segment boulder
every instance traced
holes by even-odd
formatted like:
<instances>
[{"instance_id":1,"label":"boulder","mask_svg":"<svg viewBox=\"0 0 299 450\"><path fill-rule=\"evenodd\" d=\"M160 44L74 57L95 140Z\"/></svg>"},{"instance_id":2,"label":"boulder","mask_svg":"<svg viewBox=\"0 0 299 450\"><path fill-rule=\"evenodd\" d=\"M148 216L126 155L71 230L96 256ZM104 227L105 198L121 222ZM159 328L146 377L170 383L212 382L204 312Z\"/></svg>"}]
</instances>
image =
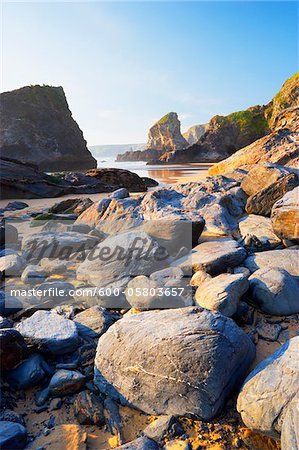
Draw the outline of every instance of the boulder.
<instances>
[{"instance_id":1,"label":"boulder","mask_svg":"<svg viewBox=\"0 0 299 450\"><path fill-rule=\"evenodd\" d=\"M25 356L27 349L27 347L23 337L17 330L9 328L0 330L0 344L1 366L2 370L9 370L19 364Z\"/></svg>"},{"instance_id":2,"label":"boulder","mask_svg":"<svg viewBox=\"0 0 299 450\"><path fill-rule=\"evenodd\" d=\"M212 241L204 242L193 248L191 253L175 261L172 266L181 268L185 274L191 273L191 269L195 272L201 270L203 270L212 275L218 274L227 270L228 267L235 267L242 263L247 254L246 250L234 240L230 239L218 239Z\"/></svg>"},{"instance_id":3,"label":"boulder","mask_svg":"<svg viewBox=\"0 0 299 450\"><path fill-rule=\"evenodd\" d=\"M123 199L129 197L129 191L125 188L121 188L117 190L108 195L109 198L119 199Z\"/></svg>"},{"instance_id":4,"label":"boulder","mask_svg":"<svg viewBox=\"0 0 299 450\"><path fill-rule=\"evenodd\" d=\"M155 441L152 440L146 437L140 437L126 444L116 447L116 450L118 449L125 450L158 450L158 446Z\"/></svg>"},{"instance_id":5,"label":"boulder","mask_svg":"<svg viewBox=\"0 0 299 450\"><path fill-rule=\"evenodd\" d=\"M127 300L132 307L141 310L172 308L179 308L193 305L192 290L188 279L184 279L182 271L181 270L182 275L180 279L177 278L171 279L165 282L165 279L156 277L156 279L146 277L142 275L134 278L128 283L125 293Z\"/></svg>"},{"instance_id":6,"label":"boulder","mask_svg":"<svg viewBox=\"0 0 299 450\"><path fill-rule=\"evenodd\" d=\"M16 254L8 254L0 258L0 275L3 277L15 277L20 276L25 266L25 261L22 257L15 253Z\"/></svg>"},{"instance_id":7,"label":"boulder","mask_svg":"<svg viewBox=\"0 0 299 450\"><path fill-rule=\"evenodd\" d=\"M299 335L288 341L270 356L259 364L249 375L245 381L237 401L237 408L246 426L251 429L273 437L278 438L281 431L282 419L284 412L293 399L299 389Z\"/></svg>"},{"instance_id":8,"label":"boulder","mask_svg":"<svg viewBox=\"0 0 299 450\"><path fill-rule=\"evenodd\" d=\"M32 343L40 348L44 351L55 355L59 355L72 352L78 347L78 331L75 323L55 313L47 311L41 310L36 312L30 317L21 322L17 325L17 329L21 334L24 337Z\"/></svg>"},{"instance_id":9,"label":"boulder","mask_svg":"<svg viewBox=\"0 0 299 450\"><path fill-rule=\"evenodd\" d=\"M96 425L100 427L105 425L105 420L103 404L99 397L89 391L85 390L76 395L74 403L74 413L80 425Z\"/></svg>"},{"instance_id":10,"label":"boulder","mask_svg":"<svg viewBox=\"0 0 299 450\"><path fill-rule=\"evenodd\" d=\"M67 264L66 262L59 259L56 259L44 258L40 260L39 264L42 269L47 275L58 274L64 274L67 270Z\"/></svg>"},{"instance_id":11,"label":"boulder","mask_svg":"<svg viewBox=\"0 0 299 450\"><path fill-rule=\"evenodd\" d=\"M213 417L221 408L228 397L241 381L255 354L254 345L247 335L231 320L220 314L215 314L207 310L189 307L187 308L145 312L125 317L116 323L99 339L95 364L95 383L100 390L113 399L132 406L148 414L160 415L165 414L184 415L193 414L207 420Z\"/></svg>"},{"instance_id":12,"label":"boulder","mask_svg":"<svg viewBox=\"0 0 299 450\"><path fill-rule=\"evenodd\" d=\"M213 278L205 280L197 289L194 297L197 305L206 308L215 312L219 312L228 317L232 316L236 313L239 301L248 289L249 285L247 277L242 274L221 274Z\"/></svg>"},{"instance_id":13,"label":"boulder","mask_svg":"<svg viewBox=\"0 0 299 450\"><path fill-rule=\"evenodd\" d=\"M242 180L241 187L248 196L252 196L257 193L263 190L279 180L285 176L289 174L289 170L285 167L267 163L263 164L256 164L252 166Z\"/></svg>"},{"instance_id":14,"label":"boulder","mask_svg":"<svg viewBox=\"0 0 299 450\"><path fill-rule=\"evenodd\" d=\"M299 280L289 274L286 270L279 268L265 267L254 272L249 278L251 297L258 308L263 312L274 315L289 315L299 313Z\"/></svg>"},{"instance_id":15,"label":"boulder","mask_svg":"<svg viewBox=\"0 0 299 450\"><path fill-rule=\"evenodd\" d=\"M27 265L24 271L22 272L21 279L24 283L34 284L38 284L44 281L46 277L46 274L44 270L40 267L36 265Z\"/></svg>"},{"instance_id":16,"label":"boulder","mask_svg":"<svg viewBox=\"0 0 299 450\"><path fill-rule=\"evenodd\" d=\"M139 275L148 275L159 269L168 256L160 246L148 235L142 231L140 232L136 230L136 232L131 231L107 238L95 248L79 266L77 270L77 279L87 281L95 286L104 287L118 280Z\"/></svg>"},{"instance_id":17,"label":"boulder","mask_svg":"<svg viewBox=\"0 0 299 450\"><path fill-rule=\"evenodd\" d=\"M79 334L84 337L85 336L93 338L98 337L105 333L109 327L113 323L113 319L111 315L108 310L99 306L94 306L79 313L75 316L74 320L77 326Z\"/></svg>"},{"instance_id":18,"label":"boulder","mask_svg":"<svg viewBox=\"0 0 299 450\"><path fill-rule=\"evenodd\" d=\"M59 170L82 170L96 167L96 161L88 150L81 130L73 118L68 106L63 87L42 86L36 85L25 87L1 94L1 106L2 110L0 127L1 131L1 153L3 157L12 157L24 163L30 163L45 171L51 172Z\"/></svg>"},{"instance_id":19,"label":"boulder","mask_svg":"<svg viewBox=\"0 0 299 450\"><path fill-rule=\"evenodd\" d=\"M139 175L133 172L123 169L107 168L101 168L97 169L91 169L86 172L86 176L96 180L99 180L100 182L110 186L110 191L114 191L120 188L125 188L131 192L146 192L147 188L146 184Z\"/></svg>"},{"instance_id":20,"label":"boulder","mask_svg":"<svg viewBox=\"0 0 299 450\"><path fill-rule=\"evenodd\" d=\"M82 213L89 207L93 204L92 200L88 198L76 198L72 199L67 199L54 204L50 209L49 207L48 213L53 214L62 214L71 213L76 214L78 215Z\"/></svg>"},{"instance_id":21,"label":"boulder","mask_svg":"<svg viewBox=\"0 0 299 450\"><path fill-rule=\"evenodd\" d=\"M253 214L243 217L239 222L239 228L243 245L244 245L254 251L262 251L271 249L277 247L281 242L281 241L274 232L272 226L271 220L267 217L260 216Z\"/></svg>"},{"instance_id":22,"label":"boulder","mask_svg":"<svg viewBox=\"0 0 299 450\"><path fill-rule=\"evenodd\" d=\"M298 176L293 173L289 173L281 178L277 181L258 192L248 198L246 205L246 212L249 214L256 214L269 217L271 214L271 210L276 201L278 201L287 193L295 188L298 184Z\"/></svg>"},{"instance_id":23,"label":"boulder","mask_svg":"<svg viewBox=\"0 0 299 450\"><path fill-rule=\"evenodd\" d=\"M299 242L299 225L298 227L299 219L299 187L297 187L284 195L281 200L278 200L273 206L271 214L271 219L273 228L276 235L283 239Z\"/></svg>"},{"instance_id":24,"label":"boulder","mask_svg":"<svg viewBox=\"0 0 299 450\"><path fill-rule=\"evenodd\" d=\"M98 242L97 238L84 234L73 232L60 232L56 233L52 232L39 232L24 237L22 244L22 250L25 256L28 260L33 259L41 259L47 257L52 259L67 260L73 252L86 252L96 246Z\"/></svg>"},{"instance_id":25,"label":"boulder","mask_svg":"<svg viewBox=\"0 0 299 450\"><path fill-rule=\"evenodd\" d=\"M45 361L40 355L36 354L31 356L27 359L22 362L14 369L10 370L7 376L7 380L11 386L17 389L27 389L40 384L45 381L47 377L51 374L51 369Z\"/></svg>"},{"instance_id":26,"label":"boulder","mask_svg":"<svg viewBox=\"0 0 299 450\"><path fill-rule=\"evenodd\" d=\"M151 439L152 439L160 445L162 445L166 438L167 439L172 438L178 435L183 434L183 430L181 426L175 417L176 416L168 415L166 416L161 416L157 419L150 423L143 431L143 435Z\"/></svg>"},{"instance_id":27,"label":"boulder","mask_svg":"<svg viewBox=\"0 0 299 450\"><path fill-rule=\"evenodd\" d=\"M27 438L27 432L26 428L22 425L18 423L7 421L0 421L0 448L4 450L17 450L22 449L26 446Z\"/></svg>"},{"instance_id":28,"label":"boulder","mask_svg":"<svg viewBox=\"0 0 299 450\"><path fill-rule=\"evenodd\" d=\"M256 328L256 332L257 332L259 337L267 341L274 342L277 340L282 329L281 325L273 323L269 323L262 320L258 324Z\"/></svg>"},{"instance_id":29,"label":"boulder","mask_svg":"<svg viewBox=\"0 0 299 450\"><path fill-rule=\"evenodd\" d=\"M7 204L4 209L7 211L12 211L21 210L28 207L29 205L27 203L20 201L12 201Z\"/></svg>"},{"instance_id":30,"label":"boulder","mask_svg":"<svg viewBox=\"0 0 299 450\"><path fill-rule=\"evenodd\" d=\"M299 276L298 258L299 256L299 248L295 247L293 248L281 249L265 251L253 254L249 256L245 259L244 264L252 273L259 269L268 268L281 268L286 270L291 275L295 276Z\"/></svg>"},{"instance_id":31,"label":"boulder","mask_svg":"<svg viewBox=\"0 0 299 450\"><path fill-rule=\"evenodd\" d=\"M74 371L70 370L65 370L61 369L56 372L51 379L49 384L49 388L50 394L54 397L58 397L74 393L80 390L84 386L86 381L86 377L79 372Z\"/></svg>"}]
</instances>

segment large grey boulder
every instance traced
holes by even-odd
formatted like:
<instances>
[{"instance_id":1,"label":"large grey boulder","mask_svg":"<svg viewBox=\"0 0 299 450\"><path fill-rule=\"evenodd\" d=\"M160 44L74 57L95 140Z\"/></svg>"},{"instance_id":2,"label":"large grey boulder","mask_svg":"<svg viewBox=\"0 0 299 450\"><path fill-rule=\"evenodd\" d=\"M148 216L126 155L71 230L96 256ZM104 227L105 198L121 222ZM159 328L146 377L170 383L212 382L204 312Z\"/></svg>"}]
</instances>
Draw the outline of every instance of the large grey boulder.
<instances>
[{"instance_id":1,"label":"large grey boulder","mask_svg":"<svg viewBox=\"0 0 299 450\"><path fill-rule=\"evenodd\" d=\"M245 381L237 401L237 408L245 425L249 428L270 436L277 438L281 431L283 414L299 390L299 335L288 341L270 356L259 364L250 374Z\"/></svg>"},{"instance_id":2,"label":"large grey boulder","mask_svg":"<svg viewBox=\"0 0 299 450\"><path fill-rule=\"evenodd\" d=\"M284 269L292 275L295 276L299 276L299 267L298 263L299 253L299 247L294 247L292 248L272 250L251 254L244 262L244 264L252 273L259 269L266 268L280 268Z\"/></svg>"},{"instance_id":3,"label":"large grey boulder","mask_svg":"<svg viewBox=\"0 0 299 450\"><path fill-rule=\"evenodd\" d=\"M14 254L7 254L4 256L0 257L0 275L5 277L20 276L25 266L25 260L20 256L16 253L12 253Z\"/></svg>"},{"instance_id":4,"label":"large grey boulder","mask_svg":"<svg viewBox=\"0 0 299 450\"><path fill-rule=\"evenodd\" d=\"M299 186L283 196L281 200L277 201L273 206L271 214L271 219L273 228L275 233L282 239L286 239L299 242Z\"/></svg>"},{"instance_id":5,"label":"large grey boulder","mask_svg":"<svg viewBox=\"0 0 299 450\"><path fill-rule=\"evenodd\" d=\"M242 274L227 274L221 274L213 278L205 280L197 289L194 297L197 304L202 307L206 308L215 312L219 312L228 317L233 316L236 312L238 307L239 301L248 289L249 285L247 277Z\"/></svg>"},{"instance_id":6,"label":"large grey boulder","mask_svg":"<svg viewBox=\"0 0 299 450\"><path fill-rule=\"evenodd\" d=\"M78 346L79 342L78 337L78 333L76 325L73 321L67 319L53 312L41 310L36 312L29 318L19 323L16 327L23 337L28 339L28 340L42 349L43 351L58 355L68 353L74 351Z\"/></svg>"},{"instance_id":7,"label":"large grey boulder","mask_svg":"<svg viewBox=\"0 0 299 450\"><path fill-rule=\"evenodd\" d=\"M135 315L127 316L114 324L108 330L99 340L95 362L95 383L100 390L113 399L132 406L146 413L155 415L168 414L180 415L193 414L206 419L212 418L221 408L229 396L241 381L255 355L255 347L249 337L231 320L220 314L192 307L187 308L145 312Z\"/></svg>"},{"instance_id":8,"label":"large grey boulder","mask_svg":"<svg viewBox=\"0 0 299 450\"><path fill-rule=\"evenodd\" d=\"M249 278L249 282L252 298L258 307L265 313L276 315L289 315L299 313L299 280L289 274L286 270L279 268L269 268L265 267L254 272Z\"/></svg>"},{"instance_id":9,"label":"large grey boulder","mask_svg":"<svg viewBox=\"0 0 299 450\"><path fill-rule=\"evenodd\" d=\"M266 217L260 216L253 214L243 217L239 222L239 228L241 236L242 241L247 248L248 246L251 250L262 251L277 247L281 242L281 241L278 237L274 232L272 226L271 219Z\"/></svg>"},{"instance_id":10,"label":"large grey boulder","mask_svg":"<svg viewBox=\"0 0 299 450\"><path fill-rule=\"evenodd\" d=\"M46 274L44 270L40 267L36 265L32 265L30 264L28 265L27 265L21 276L21 280L25 283L32 284L37 284L41 283L45 280L46 276Z\"/></svg>"},{"instance_id":11,"label":"large grey boulder","mask_svg":"<svg viewBox=\"0 0 299 450\"><path fill-rule=\"evenodd\" d=\"M211 241L205 242L193 248L192 252L171 264L172 266L181 268L186 274L190 274L192 269L195 273L196 271L203 270L213 275L215 275L225 271L230 267L234 267L240 265L246 257L247 253L245 249L234 240L230 239L219 239Z\"/></svg>"},{"instance_id":12,"label":"large grey boulder","mask_svg":"<svg viewBox=\"0 0 299 450\"><path fill-rule=\"evenodd\" d=\"M85 261L80 264L77 270L77 279L86 281L97 287L103 287L122 279L130 276L149 275L160 268L165 262L168 255L164 251L151 237L142 231L135 230L113 236L106 239L93 249L92 253L89 253Z\"/></svg>"},{"instance_id":13,"label":"large grey boulder","mask_svg":"<svg viewBox=\"0 0 299 450\"><path fill-rule=\"evenodd\" d=\"M125 292L126 297L131 306L140 310L176 308L193 305L192 290L188 278L184 279L182 270L180 279L177 278L171 279L165 282L165 278L158 278L158 275L155 279L141 275L134 278L129 282ZM159 272L163 272L169 269L165 269Z\"/></svg>"}]
</instances>

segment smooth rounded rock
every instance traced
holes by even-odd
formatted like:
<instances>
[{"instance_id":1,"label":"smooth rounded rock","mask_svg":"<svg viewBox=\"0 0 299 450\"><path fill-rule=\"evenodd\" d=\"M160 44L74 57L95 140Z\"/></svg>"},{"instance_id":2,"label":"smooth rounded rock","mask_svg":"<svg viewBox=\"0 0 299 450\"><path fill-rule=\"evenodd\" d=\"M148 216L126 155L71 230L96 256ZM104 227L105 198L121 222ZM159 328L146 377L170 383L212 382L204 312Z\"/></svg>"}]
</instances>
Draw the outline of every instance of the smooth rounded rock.
<instances>
[{"instance_id":1,"label":"smooth rounded rock","mask_svg":"<svg viewBox=\"0 0 299 450\"><path fill-rule=\"evenodd\" d=\"M228 397L241 381L255 355L255 347L249 337L231 320L220 314L192 307L187 308L145 312L125 317L111 326L99 340L95 362L95 383L102 392L115 400L132 406L146 413L155 415L168 414L180 415L193 414L206 419L212 418L221 408Z\"/></svg>"},{"instance_id":2,"label":"smooth rounded rock","mask_svg":"<svg viewBox=\"0 0 299 450\"><path fill-rule=\"evenodd\" d=\"M256 366L246 379L237 400L237 409L241 416L243 421L248 428L273 437L278 438L281 431L281 425L280 417L288 406L299 389L299 335L288 341L269 357Z\"/></svg>"},{"instance_id":3,"label":"smooth rounded rock","mask_svg":"<svg viewBox=\"0 0 299 450\"><path fill-rule=\"evenodd\" d=\"M251 255L244 261L244 265L252 272L254 272L259 269L268 268L280 268L286 270L291 275L299 277L299 266L298 262L299 258L299 247L297 246L293 248L272 250L255 253Z\"/></svg>"},{"instance_id":4,"label":"smooth rounded rock","mask_svg":"<svg viewBox=\"0 0 299 450\"><path fill-rule=\"evenodd\" d=\"M56 372L51 379L49 385L49 390L52 396L58 397L74 393L81 389L84 385L86 381L86 377L79 372L74 371L70 370L65 370L61 369Z\"/></svg>"},{"instance_id":5,"label":"smooth rounded rock","mask_svg":"<svg viewBox=\"0 0 299 450\"><path fill-rule=\"evenodd\" d=\"M276 315L289 315L299 313L299 280L289 274L286 270L279 268L265 268L255 271L249 278L249 282L252 298L258 307L265 313Z\"/></svg>"},{"instance_id":6,"label":"smooth rounded rock","mask_svg":"<svg viewBox=\"0 0 299 450\"><path fill-rule=\"evenodd\" d=\"M228 317L232 316L236 313L239 301L248 289L249 285L247 277L242 274L221 274L213 278L205 280L197 289L194 297L197 304L202 307L209 309L216 312L219 312Z\"/></svg>"},{"instance_id":7,"label":"smooth rounded rock","mask_svg":"<svg viewBox=\"0 0 299 450\"><path fill-rule=\"evenodd\" d=\"M44 351L59 355L71 352L78 347L78 333L76 325L73 321L67 319L55 313L47 311L41 310L36 312L29 318L18 324L17 328L20 333L32 343L36 345Z\"/></svg>"}]
</instances>

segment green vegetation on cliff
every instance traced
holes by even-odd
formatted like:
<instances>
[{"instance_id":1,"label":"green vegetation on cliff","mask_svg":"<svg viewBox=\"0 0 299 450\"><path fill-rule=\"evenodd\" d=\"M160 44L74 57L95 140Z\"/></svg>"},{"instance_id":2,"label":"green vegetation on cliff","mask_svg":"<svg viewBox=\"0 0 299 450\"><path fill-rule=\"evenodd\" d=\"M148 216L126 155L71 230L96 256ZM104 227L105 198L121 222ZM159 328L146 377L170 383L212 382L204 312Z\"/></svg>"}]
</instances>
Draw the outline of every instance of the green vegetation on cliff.
<instances>
[{"instance_id":1,"label":"green vegetation on cliff","mask_svg":"<svg viewBox=\"0 0 299 450\"><path fill-rule=\"evenodd\" d=\"M261 135L266 134L269 130L268 123L264 115L263 109L259 106L255 106L246 110L236 112L229 114L231 115L226 116L226 120L227 120L233 124L238 125L241 133L247 132L251 130L256 132Z\"/></svg>"}]
</instances>

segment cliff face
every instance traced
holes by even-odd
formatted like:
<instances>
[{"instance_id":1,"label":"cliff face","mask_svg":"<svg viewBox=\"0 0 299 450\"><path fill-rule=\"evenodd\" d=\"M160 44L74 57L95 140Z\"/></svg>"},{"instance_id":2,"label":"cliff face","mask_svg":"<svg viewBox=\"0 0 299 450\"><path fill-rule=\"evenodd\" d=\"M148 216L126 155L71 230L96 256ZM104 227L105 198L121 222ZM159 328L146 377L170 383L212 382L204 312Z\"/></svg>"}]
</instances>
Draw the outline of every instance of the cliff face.
<instances>
[{"instance_id":1,"label":"cliff face","mask_svg":"<svg viewBox=\"0 0 299 450\"><path fill-rule=\"evenodd\" d=\"M264 108L260 106L256 106L243 111L236 112L226 116L214 116L210 121L206 128L205 132L197 142L183 151L177 151L169 154L165 153L161 158L164 162L173 163L200 162L216 162L226 158L239 149L255 141L269 132L269 128L266 120L264 116Z\"/></svg>"},{"instance_id":2,"label":"cliff face","mask_svg":"<svg viewBox=\"0 0 299 450\"><path fill-rule=\"evenodd\" d=\"M3 157L13 158L24 163L34 164L38 169L46 171L71 170L82 170L96 167L96 161L88 150L82 132L72 116L62 87L37 86L29 86L9 92L2 93L0 99L1 108L0 129L1 138L0 143L0 150Z\"/></svg>"},{"instance_id":3,"label":"cliff face","mask_svg":"<svg viewBox=\"0 0 299 450\"><path fill-rule=\"evenodd\" d=\"M195 143L202 137L205 132L207 128L208 124L205 124L201 125L195 125L191 127L184 133L183 132L183 136L189 144L190 145L194 144Z\"/></svg>"},{"instance_id":4,"label":"cliff face","mask_svg":"<svg viewBox=\"0 0 299 450\"><path fill-rule=\"evenodd\" d=\"M270 134L254 142L250 145L243 148L228 158L216 164L209 170L209 174L213 175L220 174L230 171L243 165L252 164L263 163L267 162L299 167L299 73L297 73L286 81L279 92L265 108L265 116L272 130Z\"/></svg>"},{"instance_id":5,"label":"cliff face","mask_svg":"<svg viewBox=\"0 0 299 450\"><path fill-rule=\"evenodd\" d=\"M224 174L244 165L264 163L272 163L299 168L299 108L293 108L281 113L281 121L287 120L288 127L280 127L272 132L268 135L256 141L250 145L238 151L225 160L220 162L209 169L209 175Z\"/></svg>"},{"instance_id":6,"label":"cliff face","mask_svg":"<svg viewBox=\"0 0 299 450\"><path fill-rule=\"evenodd\" d=\"M299 103L299 72L298 72L287 80L283 85L279 92L275 95L273 99L267 106L265 111L265 115L271 129L274 130L287 125L287 124L284 120L282 113L283 112L287 115L287 110L291 108L298 107Z\"/></svg>"},{"instance_id":7,"label":"cliff face","mask_svg":"<svg viewBox=\"0 0 299 450\"><path fill-rule=\"evenodd\" d=\"M135 151L128 151L123 154L117 155L117 161L151 161L158 162L160 157L166 152L168 152L185 148L189 145L185 138L182 135L180 129L180 122L177 113L171 112L164 116L150 128L148 135L148 141L145 150Z\"/></svg>"},{"instance_id":8,"label":"cliff face","mask_svg":"<svg viewBox=\"0 0 299 450\"><path fill-rule=\"evenodd\" d=\"M147 148L164 152L167 151L179 150L188 146L188 143L181 134L180 127L180 122L177 113L171 112L164 116L149 129L148 137Z\"/></svg>"}]
</instances>

